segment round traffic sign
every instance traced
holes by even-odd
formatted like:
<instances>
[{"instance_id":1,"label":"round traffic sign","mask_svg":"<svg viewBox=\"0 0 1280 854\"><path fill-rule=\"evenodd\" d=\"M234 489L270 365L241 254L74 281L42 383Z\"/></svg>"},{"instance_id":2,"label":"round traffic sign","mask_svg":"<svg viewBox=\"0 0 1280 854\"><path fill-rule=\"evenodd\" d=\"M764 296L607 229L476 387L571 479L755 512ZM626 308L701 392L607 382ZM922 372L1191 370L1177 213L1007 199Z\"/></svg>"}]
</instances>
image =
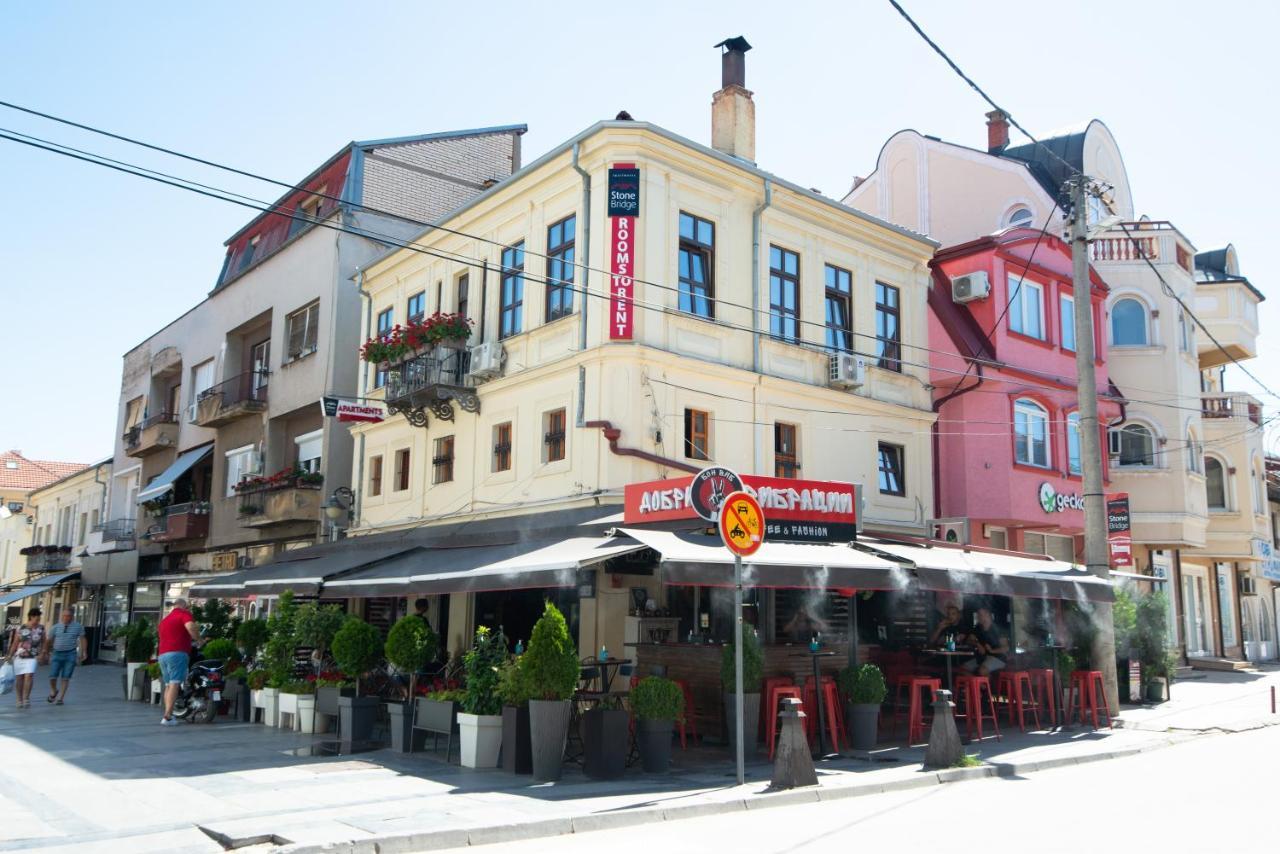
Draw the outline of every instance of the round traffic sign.
<instances>
[{"instance_id":1,"label":"round traffic sign","mask_svg":"<svg viewBox=\"0 0 1280 854\"><path fill-rule=\"evenodd\" d=\"M688 503L699 517L709 522L716 522L724 499L730 493L742 490L743 485L739 476L733 470L720 466L714 466L703 469L695 475L687 489Z\"/></svg>"},{"instance_id":2,"label":"round traffic sign","mask_svg":"<svg viewBox=\"0 0 1280 854\"><path fill-rule=\"evenodd\" d=\"M735 555L748 556L755 553L763 543L765 522L762 510L757 500L745 492L737 491L726 496L720 509L719 522L719 530L723 542Z\"/></svg>"}]
</instances>

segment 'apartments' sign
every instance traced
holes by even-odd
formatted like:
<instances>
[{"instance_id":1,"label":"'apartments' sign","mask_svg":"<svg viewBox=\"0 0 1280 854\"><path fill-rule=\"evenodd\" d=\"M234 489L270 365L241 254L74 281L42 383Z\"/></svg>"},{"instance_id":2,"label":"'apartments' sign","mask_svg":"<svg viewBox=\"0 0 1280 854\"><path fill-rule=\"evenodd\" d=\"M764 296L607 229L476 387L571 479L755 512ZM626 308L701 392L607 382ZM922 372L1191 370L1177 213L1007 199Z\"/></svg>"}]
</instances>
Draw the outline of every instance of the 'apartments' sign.
<instances>
[{"instance_id":1,"label":"'apartments' sign","mask_svg":"<svg viewBox=\"0 0 1280 854\"><path fill-rule=\"evenodd\" d=\"M377 402L361 402L345 400L330 396L324 396L321 401L322 409L325 417L335 417L341 422L370 422L375 423L383 421L387 415L383 405Z\"/></svg>"},{"instance_id":2,"label":"'apartments' sign","mask_svg":"<svg viewBox=\"0 0 1280 854\"><path fill-rule=\"evenodd\" d=\"M608 174L608 213L610 221L610 340L632 340L634 325L634 291L635 227L640 211L639 169L632 164L619 163L610 168Z\"/></svg>"}]
</instances>

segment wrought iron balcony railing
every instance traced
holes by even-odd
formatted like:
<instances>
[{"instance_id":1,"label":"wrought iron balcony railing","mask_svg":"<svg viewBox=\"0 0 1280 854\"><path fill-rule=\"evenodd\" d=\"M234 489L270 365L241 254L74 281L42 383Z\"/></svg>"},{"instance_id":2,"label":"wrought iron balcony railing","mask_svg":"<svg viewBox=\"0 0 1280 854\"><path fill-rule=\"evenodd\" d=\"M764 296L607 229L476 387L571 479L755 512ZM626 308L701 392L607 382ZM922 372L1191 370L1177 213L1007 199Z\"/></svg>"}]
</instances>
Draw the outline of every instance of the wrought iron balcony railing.
<instances>
[{"instance_id":1,"label":"wrought iron balcony railing","mask_svg":"<svg viewBox=\"0 0 1280 854\"><path fill-rule=\"evenodd\" d=\"M464 411L475 413L479 411L479 399L474 389L474 382L468 375L470 355L466 350L442 349L429 354L410 358L388 370L385 391L385 399L388 411L393 414L404 414L412 425L427 427L427 411L442 421L452 421L454 417L454 401Z\"/></svg>"}]
</instances>

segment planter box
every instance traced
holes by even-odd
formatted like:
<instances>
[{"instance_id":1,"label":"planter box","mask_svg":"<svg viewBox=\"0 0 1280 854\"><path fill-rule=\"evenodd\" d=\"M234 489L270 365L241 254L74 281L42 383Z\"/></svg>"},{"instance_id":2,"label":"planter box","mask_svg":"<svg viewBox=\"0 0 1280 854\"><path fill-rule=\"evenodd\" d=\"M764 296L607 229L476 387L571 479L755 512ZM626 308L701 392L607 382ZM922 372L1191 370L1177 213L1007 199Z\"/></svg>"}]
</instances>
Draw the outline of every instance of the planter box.
<instances>
[{"instance_id":1,"label":"planter box","mask_svg":"<svg viewBox=\"0 0 1280 854\"><path fill-rule=\"evenodd\" d=\"M148 686L144 687L144 683L139 683L137 674L142 671L144 678L146 662L128 662L126 666L126 675L127 699L135 701L146 700L145 694Z\"/></svg>"},{"instance_id":2,"label":"planter box","mask_svg":"<svg viewBox=\"0 0 1280 854\"><path fill-rule=\"evenodd\" d=\"M529 705L530 717L531 751L534 779L539 782L557 782L562 775L566 742L571 709L569 701L543 700L530 700Z\"/></svg>"},{"instance_id":3,"label":"planter box","mask_svg":"<svg viewBox=\"0 0 1280 854\"><path fill-rule=\"evenodd\" d=\"M161 679L150 679L149 686L148 702L152 704L159 704L163 703L164 684Z\"/></svg>"},{"instance_id":4,"label":"planter box","mask_svg":"<svg viewBox=\"0 0 1280 854\"><path fill-rule=\"evenodd\" d=\"M749 757L755 754L756 748L761 697L760 693L745 693L744 698L744 755ZM735 693L724 693L724 701L727 744L731 752L736 751L736 728Z\"/></svg>"},{"instance_id":5,"label":"planter box","mask_svg":"<svg viewBox=\"0 0 1280 854\"><path fill-rule=\"evenodd\" d=\"M502 767L505 772L517 774L532 774L532 767L529 716L528 706L516 707L507 706L503 711L503 734Z\"/></svg>"},{"instance_id":6,"label":"planter box","mask_svg":"<svg viewBox=\"0 0 1280 854\"><path fill-rule=\"evenodd\" d=\"M433 739L433 750L437 748L440 736L446 737L446 762L450 758L455 737L459 733L458 716L458 704L452 701L446 702L435 701L424 698L416 698L412 727L413 731L431 735Z\"/></svg>"},{"instance_id":7,"label":"planter box","mask_svg":"<svg viewBox=\"0 0 1280 854\"><path fill-rule=\"evenodd\" d=\"M639 719L637 723L637 737L642 766L646 773L666 773L669 769L672 747L674 720L659 720Z\"/></svg>"},{"instance_id":8,"label":"planter box","mask_svg":"<svg viewBox=\"0 0 1280 854\"><path fill-rule=\"evenodd\" d=\"M244 679L237 679L226 684L224 691L224 700L227 704L227 715L233 719L242 722L249 722L252 717L252 710L250 693Z\"/></svg>"},{"instance_id":9,"label":"planter box","mask_svg":"<svg viewBox=\"0 0 1280 854\"><path fill-rule=\"evenodd\" d=\"M421 746L423 739L413 728L415 706L408 703L390 702L385 704L389 719L391 739L391 750L400 753L410 753Z\"/></svg>"},{"instance_id":10,"label":"planter box","mask_svg":"<svg viewBox=\"0 0 1280 854\"><path fill-rule=\"evenodd\" d=\"M261 723L267 726L278 726L279 690L272 688L265 688L252 692L254 697L252 704L254 709L261 709Z\"/></svg>"},{"instance_id":11,"label":"planter box","mask_svg":"<svg viewBox=\"0 0 1280 854\"><path fill-rule=\"evenodd\" d=\"M877 742L880 705L876 704L858 704L848 703L846 709L846 717L850 742L853 749L867 751L874 749Z\"/></svg>"},{"instance_id":12,"label":"planter box","mask_svg":"<svg viewBox=\"0 0 1280 854\"><path fill-rule=\"evenodd\" d=\"M336 686L326 686L317 688L316 695L316 714L334 717L338 716L338 701L340 696L354 696L354 688L340 688Z\"/></svg>"},{"instance_id":13,"label":"planter box","mask_svg":"<svg viewBox=\"0 0 1280 854\"><path fill-rule=\"evenodd\" d=\"M461 749L461 763L464 767L477 768L494 768L498 766L499 754L502 743L502 715L476 715L460 712L457 717L459 726Z\"/></svg>"},{"instance_id":14,"label":"planter box","mask_svg":"<svg viewBox=\"0 0 1280 854\"><path fill-rule=\"evenodd\" d=\"M625 710L613 709L591 709L582 715L582 736L584 748L584 772L589 778L605 780L618 779L623 775L628 747L629 715Z\"/></svg>"},{"instance_id":15,"label":"planter box","mask_svg":"<svg viewBox=\"0 0 1280 854\"><path fill-rule=\"evenodd\" d=\"M313 733L315 721L315 695L297 695L293 730L307 735Z\"/></svg>"},{"instance_id":16,"label":"planter box","mask_svg":"<svg viewBox=\"0 0 1280 854\"><path fill-rule=\"evenodd\" d=\"M377 711L378 701L376 697L344 697L339 697L339 738L344 743L365 742L370 741Z\"/></svg>"}]
</instances>

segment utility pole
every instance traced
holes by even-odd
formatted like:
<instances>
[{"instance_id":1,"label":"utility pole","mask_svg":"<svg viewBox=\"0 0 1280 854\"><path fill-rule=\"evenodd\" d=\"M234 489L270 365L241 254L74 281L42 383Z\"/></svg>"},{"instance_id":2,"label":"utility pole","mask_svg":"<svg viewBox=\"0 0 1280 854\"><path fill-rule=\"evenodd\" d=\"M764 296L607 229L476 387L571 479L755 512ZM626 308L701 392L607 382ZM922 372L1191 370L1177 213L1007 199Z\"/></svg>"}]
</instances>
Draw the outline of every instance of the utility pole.
<instances>
[{"instance_id":1,"label":"utility pole","mask_svg":"<svg viewBox=\"0 0 1280 854\"><path fill-rule=\"evenodd\" d=\"M1078 377L1077 385L1084 509L1084 555L1087 571L1102 578L1108 578L1110 573L1101 448L1101 426L1098 419L1094 328L1090 277L1088 205L1089 179L1081 174L1071 179L1072 217L1072 244L1075 352ZM1110 604L1094 605L1094 618L1098 631L1093 647L1093 669L1103 672L1110 708L1117 709L1118 694L1112 614Z\"/></svg>"}]
</instances>

